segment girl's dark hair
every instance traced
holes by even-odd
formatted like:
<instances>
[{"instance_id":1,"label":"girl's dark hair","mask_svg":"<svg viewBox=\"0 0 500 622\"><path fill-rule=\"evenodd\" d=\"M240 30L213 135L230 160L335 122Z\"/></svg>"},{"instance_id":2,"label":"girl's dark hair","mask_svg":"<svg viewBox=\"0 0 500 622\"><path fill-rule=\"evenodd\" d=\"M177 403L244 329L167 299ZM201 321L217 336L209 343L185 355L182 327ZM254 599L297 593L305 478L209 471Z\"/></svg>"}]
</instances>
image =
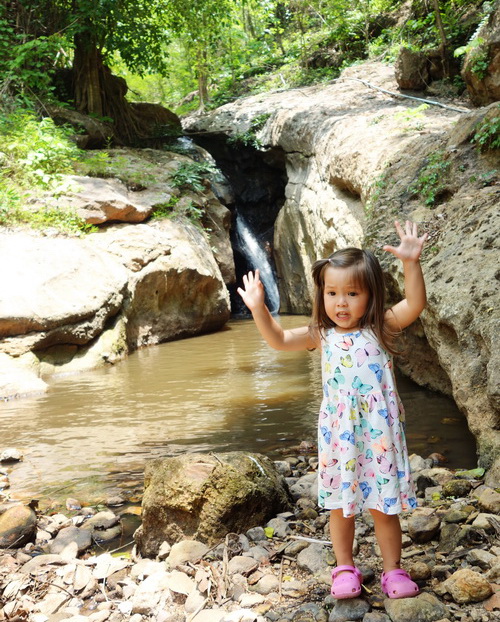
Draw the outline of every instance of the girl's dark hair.
<instances>
[{"instance_id":1,"label":"girl's dark hair","mask_svg":"<svg viewBox=\"0 0 500 622\"><path fill-rule=\"evenodd\" d=\"M352 271L353 281L359 287L369 291L369 299L366 311L360 322L360 328L370 328L384 349L393 354L398 353L393 344L397 334L389 329L385 321L385 295L386 291L384 275L379 262L373 253L369 251L351 247L337 251L325 259L320 259L313 264L312 275L315 286L311 329L323 334L325 330L336 326L335 322L329 318L325 310L324 301L324 273L329 266L348 269Z\"/></svg>"}]
</instances>

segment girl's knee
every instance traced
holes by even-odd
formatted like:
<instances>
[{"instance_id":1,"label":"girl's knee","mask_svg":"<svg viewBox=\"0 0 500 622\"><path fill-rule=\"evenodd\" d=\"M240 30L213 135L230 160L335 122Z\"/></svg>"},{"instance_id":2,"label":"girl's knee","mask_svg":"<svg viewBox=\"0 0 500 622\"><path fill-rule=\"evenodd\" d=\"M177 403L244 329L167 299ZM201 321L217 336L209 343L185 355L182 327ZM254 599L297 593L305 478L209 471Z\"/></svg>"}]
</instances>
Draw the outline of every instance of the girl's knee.
<instances>
[{"instance_id":1,"label":"girl's knee","mask_svg":"<svg viewBox=\"0 0 500 622\"><path fill-rule=\"evenodd\" d=\"M382 524L386 524L399 523L399 515L395 514L389 515L377 510L371 509L370 508L370 512L375 522L378 522Z\"/></svg>"}]
</instances>

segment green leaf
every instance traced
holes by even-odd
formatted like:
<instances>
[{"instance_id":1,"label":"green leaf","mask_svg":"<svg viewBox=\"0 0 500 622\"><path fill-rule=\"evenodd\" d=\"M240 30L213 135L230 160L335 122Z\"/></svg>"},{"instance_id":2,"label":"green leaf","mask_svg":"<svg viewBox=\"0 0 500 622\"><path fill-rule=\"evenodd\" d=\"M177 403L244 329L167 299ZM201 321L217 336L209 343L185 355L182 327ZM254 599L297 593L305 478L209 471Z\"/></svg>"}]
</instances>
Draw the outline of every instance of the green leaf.
<instances>
[{"instance_id":1,"label":"green leaf","mask_svg":"<svg viewBox=\"0 0 500 622\"><path fill-rule=\"evenodd\" d=\"M275 532L274 528L270 527L267 527L263 529L267 538L271 538L273 537Z\"/></svg>"}]
</instances>

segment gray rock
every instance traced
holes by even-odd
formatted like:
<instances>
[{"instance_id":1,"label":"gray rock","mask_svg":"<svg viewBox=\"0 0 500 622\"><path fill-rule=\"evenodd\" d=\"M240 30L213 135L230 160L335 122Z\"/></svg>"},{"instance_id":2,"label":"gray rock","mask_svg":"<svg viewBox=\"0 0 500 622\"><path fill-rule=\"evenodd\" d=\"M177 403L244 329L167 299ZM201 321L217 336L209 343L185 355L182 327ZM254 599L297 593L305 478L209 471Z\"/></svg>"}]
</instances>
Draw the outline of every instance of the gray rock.
<instances>
[{"instance_id":1,"label":"gray rock","mask_svg":"<svg viewBox=\"0 0 500 622\"><path fill-rule=\"evenodd\" d=\"M297 555L297 563L298 567L313 574L317 574L327 569L329 565L328 561L333 562L333 556L330 545L315 544L311 544Z\"/></svg>"},{"instance_id":2,"label":"gray rock","mask_svg":"<svg viewBox=\"0 0 500 622\"><path fill-rule=\"evenodd\" d=\"M462 523L466 521L470 514L470 511L466 511L456 508L458 509L450 509L443 517L443 522L448 523Z\"/></svg>"},{"instance_id":3,"label":"gray rock","mask_svg":"<svg viewBox=\"0 0 500 622\"><path fill-rule=\"evenodd\" d=\"M109 254L94 247L88 239L52 238L37 237L26 234L17 234L13 236L2 236L0 244L0 263L9 263L10 269L0 274L0 290L6 292L16 292L16 295L3 296L0 302L0 349L11 355L19 355L35 348L45 348L59 343L81 345L86 344L102 332L108 319L116 314L122 303L127 281L127 273L124 267Z\"/></svg>"},{"instance_id":4,"label":"gray rock","mask_svg":"<svg viewBox=\"0 0 500 622\"><path fill-rule=\"evenodd\" d=\"M302 497L307 497L311 499L317 499L317 473L313 473L302 476L297 482L290 486L290 492L295 501Z\"/></svg>"},{"instance_id":5,"label":"gray rock","mask_svg":"<svg viewBox=\"0 0 500 622\"><path fill-rule=\"evenodd\" d=\"M258 526L250 529L246 532L246 535L250 541L256 542L257 541L267 541L267 537L263 527Z\"/></svg>"},{"instance_id":6,"label":"gray rock","mask_svg":"<svg viewBox=\"0 0 500 622\"><path fill-rule=\"evenodd\" d=\"M371 611L366 614L363 618L363 622L391 622L391 621L388 615L384 613L376 611Z\"/></svg>"},{"instance_id":7,"label":"gray rock","mask_svg":"<svg viewBox=\"0 0 500 622\"><path fill-rule=\"evenodd\" d=\"M441 530L438 549L439 553L451 553L467 535L467 534L470 529L469 525L445 524Z\"/></svg>"},{"instance_id":8,"label":"gray rock","mask_svg":"<svg viewBox=\"0 0 500 622\"><path fill-rule=\"evenodd\" d=\"M79 554L91 546L92 542L91 532L88 530L75 527L67 527L60 530L56 537L49 545L49 552L53 554L60 554L70 543L76 543Z\"/></svg>"},{"instance_id":9,"label":"gray rock","mask_svg":"<svg viewBox=\"0 0 500 622\"><path fill-rule=\"evenodd\" d=\"M292 475L292 471L290 463L284 460L280 461L274 461L274 464L276 469L279 473L285 477L289 477Z\"/></svg>"},{"instance_id":10,"label":"gray rock","mask_svg":"<svg viewBox=\"0 0 500 622\"><path fill-rule=\"evenodd\" d=\"M500 514L500 493L493 489L485 486L479 496L478 501L479 506L483 511L487 513L491 513L496 515Z\"/></svg>"},{"instance_id":11,"label":"gray rock","mask_svg":"<svg viewBox=\"0 0 500 622\"><path fill-rule=\"evenodd\" d=\"M426 459L416 454L412 454L409 456L410 468L412 473L423 470L423 469L427 469L432 467L432 459Z\"/></svg>"},{"instance_id":12,"label":"gray rock","mask_svg":"<svg viewBox=\"0 0 500 622\"><path fill-rule=\"evenodd\" d=\"M496 519L496 515L489 513L480 513L474 520L472 523L472 527L485 530L485 531L490 532L494 530L492 524L489 519L490 518L494 520Z\"/></svg>"},{"instance_id":13,"label":"gray rock","mask_svg":"<svg viewBox=\"0 0 500 622\"><path fill-rule=\"evenodd\" d=\"M414 581L419 581L429 579L431 576L431 570L429 566L425 563L421 561L417 561L412 564L409 569L409 573L411 577Z\"/></svg>"},{"instance_id":14,"label":"gray rock","mask_svg":"<svg viewBox=\"0 0 500 622\"><path fill-rule=\"evenodd\" d=\"M249 548L247 554L261 564L265 564L268 563L271 555L271 552L266 548L262 546L254 546Z\"/></svg>"},{"instance_id":15,"label":"gray rock","mask_svg":"<svg viewBox=\"0 0 500 622\"><path fill-rule=\"evenodd\" d=\"M279 538L285 538L291 531L289 523L285 520L281 518L273 518L268 522L266 526L273 529L274 533L273 535Z\"/></svg>"},{"instance_id":16,"label":"gray rock","mask_svg":"<svg viewBox=\"0 0 500 622\"><path fill-rule=\"evenodd\" d=\"M306 603L297 608L297 609L293 614L292 620L295 622L326 622L328 618L326 611L316 603Z\"/></svg>"},{"instance_id":17,"label":"gray rock","mask_svg":"<svg viewBox=\"0 0 500 622\"><path fill-rule=\"evenodd\" d=\"M280 583L278 578L273 574L265 574L256 584L249 586L249 590L256 592L259 594L264 595L270 594L272 592L277 592L279 588Z\"/></svg>"},{"instance_id":18,"label":"gray rock","mask_svg":"<svg viewBox=\"0 0 500 622\"><path fill-rule=\"evenodd\" d=\"M485 550L479 549L472 549L467 555L466 559L471 565L476 566L484 570L487 570L493 567L498 559L495 555Z\"/></svg>"},{"instance_id":19,"label":"gray rock","mask_svg":"<svg viewBox=\"0 0 500 622\"><path fill-rule=\"evenodd\" d=\"M436 622L441 619L447 617L448 613L446 608L434 595L427 593L423 593L412 598L396 599L385 599L384 604L386 610L392 622Z\"/></svg>"},{"instance_id":20,"label":"gray rock","mask_svg":"<svg viewBox=\"0 0 500 622\"><path fill-rule=\"evenodd\" d=\"M303 540L297 540L289 543L284 551L285 555L294 557L309 546L309 543Z\"/></svg>"},{"instance_id":21,"label":"gray rock","mask_svg":"<svg viewBox=\"0 0 500 622\"><path fill-rule=\"evenodd\" d=\"M430 541L438 534L440 525L440 519L435 512L431 511L426 508L415 510L408 520L408 533L414 542L423 543Z\"/></svg>"},{"instance_id":22,"label":"gray rock","mask_svg":"<svg viewBox=\"0 0 500 622\"><path fill-rule=\"evenodd\" d=\"M229 561L228 566L228 570L229 574L234 574L238 573L244 575L248 575L259 567L258 561L252 557L242 556L235 556Z\"/></svg>"},{"instance_id":23,"label":"gray rock","mask_svg":"<svg viewBox=\"0 0 500 622\"><path fill-rule=\"evenodd\" d=\"M351 598L353 599L337 600L335 601L335 605L329 616L329 622L343 622L359 620L363 619L364 615L370 610L370 604L362 598Z\"/></svg>"}]
</instances>

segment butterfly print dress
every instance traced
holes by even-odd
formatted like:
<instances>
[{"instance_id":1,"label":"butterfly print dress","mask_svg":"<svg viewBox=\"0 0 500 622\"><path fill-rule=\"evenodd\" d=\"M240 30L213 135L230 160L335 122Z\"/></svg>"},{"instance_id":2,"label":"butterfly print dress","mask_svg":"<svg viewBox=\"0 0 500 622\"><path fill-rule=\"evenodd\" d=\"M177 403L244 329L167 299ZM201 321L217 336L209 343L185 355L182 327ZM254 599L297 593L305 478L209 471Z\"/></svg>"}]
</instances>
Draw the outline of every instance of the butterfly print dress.
<instances>
[{"instance_id":1,"label":"butterfly print dress","mask_svg":"<svg viewBox=\"0 0 500 622\"><path fill-rule=\"evenodd\" d=\"M322 339L323 400L320 408L318 434L319 464L319 506L329 509L342 509L345 518L369 509L375 509L387 514L395 514L417 506L408 459L404 428L404 410L396 388L391 357L378 343L371 331L363 330L343 335L329 328Z\"/></svg>"}]
</instances>

